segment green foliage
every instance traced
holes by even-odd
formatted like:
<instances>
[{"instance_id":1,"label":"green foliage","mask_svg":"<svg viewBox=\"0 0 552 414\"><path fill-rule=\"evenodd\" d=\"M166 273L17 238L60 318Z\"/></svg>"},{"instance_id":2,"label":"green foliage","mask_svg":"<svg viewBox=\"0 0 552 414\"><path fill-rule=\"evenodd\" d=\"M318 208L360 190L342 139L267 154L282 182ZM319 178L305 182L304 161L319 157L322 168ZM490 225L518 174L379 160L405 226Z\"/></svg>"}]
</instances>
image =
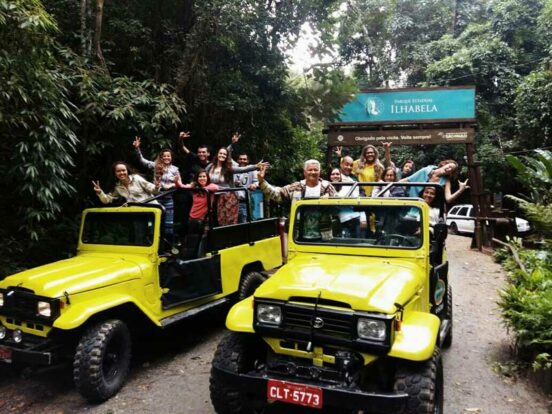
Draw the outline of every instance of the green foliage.
<instances>
[{"instance_id":1,"label":"green foliage","mask_svg":"<svg viewBox=\"0 0 552 414\"><path fill-rule=\"evenodd\" d=\"M39 1L30 0L17 2L0 1L0 122L0 153L4 160L13 160L0 166L0 187L13 189L3 195L0 205L2 211L12 210L12 206L17 206L17 217L5 227L8 232L22 231L34 241L40 237L39 223L55 219L62 209L60 199L75 192L67 169L72 166L77 140L73 128L77 121L72 104L69 100L71 79L58 63L63 57L63 52L50 36L57 29L49 15L44 11Z\"/></svg>"},{"instance_id":2,"label":"green foliage","mask_svg":"<svg viewBox=\"0 0 552 414\"><path fill-rule=\"evenodd\" d=\"M298 95L298 97L301 101L300 105L303 109L305 118L308 122L319 121L330 123L336 120L340 110L351 98L358 91L354 79L345 75L342 70L329 68L321 64L312 68L306 72L291 79L291 85ZM323 127L323 125L317 125L317 127Z\"/></svg>"},{"instance_id":3,"label":"green foliage","mask_svg":"<svg viewBox=\"0 0 552 414\"><path fill-rule=\"evenodd\" d=\"M508 154L506 158L510 164L514 167L518 174L517 179L523 184L525 188L531 192L531 199L534 203L547 204L552 203L552 152L545 150L535 150L535 157L526 156L516 157Z\"/></svg>"},{"instance_id":4,"label":"green foliage","mask_svg":"<svg viewBox=\"0 0 552 414\"><path fill-rule=\"evenodd\" d=\"M539 353L535 358L533 362L532 366L534 370L543 369L547 370L546 369L550 370L552 367L552 355L549 353Z\"/></svg>"},{"instance_id":5,"label":"green foliage","mask_svg":"<svg viewBox=\"0 0 552 414\"><path fill-rule=\"evenodd\" d=\"M549 366L552 347L552 291L552 256L551 252L552 226L552 154L548 151L536 150L536 157L521 157L507 156L507 160L518 172L517 178L531 193L531 201L515 198L518 203L536 229L545 237L544 250L539 251L519 249L519 256L526 270L519 269L516 262L503 251L495 252L495 258L502 261L511 281L500 295L500 305L505 322L514 332L517 344L522 354L528 354L532 359L533 367L544 367Z\"/></svg>"},{"instance_id":6,"label":"green foliage","mask_svg":"<svg viewBox=\"0 0 552 414\"><path fill-rule=\"evenodd\" d=\"M516 117L519 133L521 145L530 148L546 147L552 145L552 73L548 70L538 70L530 74L522 81L517 90L515 99Z\"/></svg>"},{"instance_id":7,"label":"green foliage","mask_svg":"<svg viewBox=\"0 0 552 414\"><path fill-rule=\"evenodd\" d=\"M518 347L522 350L529 350L536 353L552 351L552 320L550 316L552 312L552 257L548 252L539 251L520 250L520 256L527 269L527 273L515 268L511 258L506 261L506 266L509 272L511 282L500 294L500 302L499 302L506 325L512 329L515 335Z\"/></svg>"},{"instance_id":8,"label":"green foliage","mask_svg":"<svg viewBox=\"0 0 552 414\"><path fill-rule=\"evenodd\" d=\"M552 246L552 153L549 151L539 150L535 150L535 157L526 156L516 157L509 155L507 157L508 162L514 167L518 174L516 179L523 184L524 192L530 194L528 199L510 196L520 207L539 233L544 237L546 245Z\"/></svg>"},{"instance_id":9,"label":"green foliage","mask_svg":"<svg viewBox=\"0 0 552 414\"><path fill-rule=\"evenodd\" d=\"M80 122L77 133L80 138L77 157L80 170L78 177L77 187L81 196L90 192L90 178L99 179L104 182L112 179L109 165L118 160L125 160L132 164L136 161L131 144L134 136L138 135L144 137L144 152L153 156L163 147L170 147L180 124L185 115L185 105L170 86L149 81L134 81L126 77L111 78L102 71L84 67L77 67L75 74L76 81L73 90L73 98L78 108L76 112Z\"/></svg>"},{"instance_id":10,"label":"green foliage","mask_svg":"<svg viewBox=\"0 0 552 414\"><path fill-rule=\"evenodd\" d=\"M0 256L9 263L3 263L2 273L19 269L22 264L37 264L66 253L70 245L59 241L73 240L69 234L59 235L62 230L75 233L76 227L65 225L65 217L70 217L82 206L82 201L90 192L90 179L107 176L106 160L118 154L113 148L137 133L148 133L156 146L166 145L166 128L174 132L184 113L184 104L169 87L148 81L137 82L126 78L111 78L87 65L73 53L59 45L54 39L58 31L55 23L42 7L39 1L28 0L15 2L0 1L0 154L5 161L0 167L0 185L6 189L0 202L4 225L0 227Z\"/></svg>"},{"instance_id":11,"label":"green foliage","mask_svg":"<svg viewBox=\"0 0 552 414\"><path fill-rule=\"evenodd\" d=\"M341 19L338 36L339 49L344 63L353 64L361 87L377 87L386 85L390 82L396 82L405 76L416 78L423 69L423 45L440 38L449 31L452 23L452 12L451 3L435 0L416 2L402 0L390 2L383 0L356 0L348 2Z\"/></svg>"}]
</instances>

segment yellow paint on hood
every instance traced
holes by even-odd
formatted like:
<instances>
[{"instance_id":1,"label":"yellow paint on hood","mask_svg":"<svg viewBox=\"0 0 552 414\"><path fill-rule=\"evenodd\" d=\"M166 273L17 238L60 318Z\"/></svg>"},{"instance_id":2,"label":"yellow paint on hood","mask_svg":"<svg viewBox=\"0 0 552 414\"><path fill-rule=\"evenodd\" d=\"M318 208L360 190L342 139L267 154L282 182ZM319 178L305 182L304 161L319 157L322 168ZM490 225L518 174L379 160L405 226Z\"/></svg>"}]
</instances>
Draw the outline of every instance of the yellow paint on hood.
<instances>
[{"instance_id":1,"label":"yellow paint on hood","mask_svg":"<svg viewBox=\"0 0 552 414\"><path fill-rule=\"evenodd\" d=\"M137 278L141 275L141 269L137 262L146 260L137 256L132 256L132 260L127 254L124 260L121 255L109 254L96 255L92 254L82 254L75 257L27 270L8 277L0 282L0 288L7 288L11 286L17 286L33 290L35 294L50 297L61 297L66 290L68 294L73 294L126 281Z\"/></svg>"},{"instance_id":2,"label":"yellow paint on hood","mask_svg":"<svg viewBox=\"0 0 552 414\"><path fill-rule=\"evenodd\" d=\"M304 254L295 258L289 263L279 270L257 290L255 296L273 299L287 300L291 297L317 297L321 291L321 298L349 303L353 310L362 310L374 312L395 313L395 303L403 303L414 296L423 287L424 273L422 268L410 260L349 256L313 254Z\"/></svg>"}]
</instances>

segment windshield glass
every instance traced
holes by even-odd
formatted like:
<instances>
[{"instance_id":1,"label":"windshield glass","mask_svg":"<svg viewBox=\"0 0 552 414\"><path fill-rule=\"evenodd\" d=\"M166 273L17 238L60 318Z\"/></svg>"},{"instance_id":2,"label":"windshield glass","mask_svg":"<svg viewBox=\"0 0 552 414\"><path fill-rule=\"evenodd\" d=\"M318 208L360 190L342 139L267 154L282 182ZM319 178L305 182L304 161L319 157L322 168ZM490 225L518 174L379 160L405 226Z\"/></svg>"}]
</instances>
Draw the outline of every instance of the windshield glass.
<instances>
[{"instance_id":1,"label":"windshield glass","mask_svg":"<svg viewBox=\"0 0 552 414\"><path fill-rule=\"evenodd\" d=\"M324 206L316 205L307 205L297 208L296 213L293 236L296 243L305 244L342 245L357 247L376 247L407 248L411 249L418 248L422 245L421 209L414 206L375 206L341 205Z\"/></svg>"},{"instance_id":2,"label":"windshield glass","mask_svg":"<svg viewBox=\"0 0 552 414\"><path fill-rule=\"evenodd\" d=\"M137 213L126 212L122 213L87 213L82 236L82 242L88 244L124 245L131 246L151 246L153 242L155 217L153 213Z\"/></svg>"}]
</instances>

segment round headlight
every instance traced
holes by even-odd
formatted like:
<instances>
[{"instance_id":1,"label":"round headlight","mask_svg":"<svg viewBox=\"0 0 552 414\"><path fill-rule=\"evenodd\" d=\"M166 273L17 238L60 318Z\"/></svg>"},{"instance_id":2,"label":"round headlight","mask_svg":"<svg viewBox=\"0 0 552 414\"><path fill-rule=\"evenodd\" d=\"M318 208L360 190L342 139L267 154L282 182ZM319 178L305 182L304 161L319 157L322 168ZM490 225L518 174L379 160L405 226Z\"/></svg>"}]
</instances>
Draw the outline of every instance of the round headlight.
<instances>
[{"instance_id":1,"label":"round headlight","mask_svg":"<svg viewBox=\"0 0 552 414\"><path fill-rule=\"evenodd\" d=\"M275 305L263 304L259 304L257 307L257 320L261 323L276 325L280 324L282 320L282 311L280 306Z\"/></svg>"},{"instance_id":2,"label":"round headlight","mask_svg":"<svg viewBox=\"0 0 552 414\"><path fill-rule=\"evenodd\" d=\"M357 325L357 332L359 337L363 339L373 340L378 341L384 341L386 338L386 325L384 321L378 320L374 320L363 318L359 318Z\"/></svg>"},{"instance_id":3,"label":"round headlight","mask_svg":"<svg viewBox=\"0 0 552 414\"><path fill-rule=\"evenodd\" d=\"M1 340L5 339L7 334L7 330L4 326L0 326L0 340Z\"/></svg>"},{"instance_id":4,"label":"round headlight","mask_svg":"<svg viewBox=\"0 0 552 414\"><path fill-rule=\"evenodd\" d=\"M41 301L39 301L37 305L37 311L38 315L46 317L50 317L51 315L51 306L49 302Z\"/></svg>"},{"instance_id":5,"label":"round headlight","mask_svg":"<svg viewBox=\"0 0 552 414\"><path fill-rule=\"evenodd\" d=\"M19 329L15 329L17 330L13 331L12 337L15 343L19 343L22 342L23 338L23 335L21 330Z\"/></svg>"}]
</instances>

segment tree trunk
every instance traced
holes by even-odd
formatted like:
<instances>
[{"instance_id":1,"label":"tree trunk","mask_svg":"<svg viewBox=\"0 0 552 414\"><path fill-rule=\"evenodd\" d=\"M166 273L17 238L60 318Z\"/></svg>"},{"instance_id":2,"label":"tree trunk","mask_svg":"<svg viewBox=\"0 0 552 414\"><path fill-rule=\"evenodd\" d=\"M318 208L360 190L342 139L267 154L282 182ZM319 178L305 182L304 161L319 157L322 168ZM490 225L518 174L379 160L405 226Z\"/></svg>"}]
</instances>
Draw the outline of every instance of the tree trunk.
<instances>
[{"instance_id":1,"label":"tree trunk","mask_svg":"<svg viewBox=\"0 0 552 414\"><path fill-rule=\"evenodd\" d=\"M101 67L107 72L108 72L107 66L105 61L101 47L101 36L103 16L103 12L104 0L96 0L96 13L95 26L94 41L94 45L96 56L99 61Z\"/></svg>"},{"instance_id":2,"label":"tree trunk","mask_svg":"<svg viewBox=\"0 0 552 414\"><path fill-rule=\"evenodd\" d=\"M460 0L454 0L453 17L450 33L453 38L456 37L456 29L458 18L458 4Z\"/></svg>"},{"instance_id":3,"label":"tree trunk","mask_svg":"<svg viewBox=\"0 0 552 414\"><path fill-rule=\"evenodd\" d=\"M85 57L87 52L87 37L88 39L87 33L86 22L87 18L86 14L87 10L87 0L80 0L80 25L81 47L81 52L83 57Z\"/></svg>"}]
</instances>

